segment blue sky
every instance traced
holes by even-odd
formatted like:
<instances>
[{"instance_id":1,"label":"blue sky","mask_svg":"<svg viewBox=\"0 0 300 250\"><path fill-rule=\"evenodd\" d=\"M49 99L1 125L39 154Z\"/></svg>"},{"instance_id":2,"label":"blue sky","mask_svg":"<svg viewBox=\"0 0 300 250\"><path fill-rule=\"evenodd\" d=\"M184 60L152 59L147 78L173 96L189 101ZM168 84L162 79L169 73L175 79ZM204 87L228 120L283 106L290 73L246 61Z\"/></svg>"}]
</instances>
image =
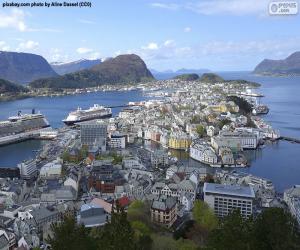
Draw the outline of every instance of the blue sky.
<instances>
[{"instance_id":1,"label":"blue sky","mask_svg":"<svg viewBox=\"0 0 300 250\"><path fill-rule=\"evenodd\" d=\"M300 50L300 20L299 15L289 16L269 16L268 11L269 0L172 0L92 0L93 8L17 8L0 8L0 50L29 52L39 54L45 57L49 62L60 61L66 62L83 58L105 58L127 53L135 53L141 56L149 67L159 70L187 68L207 68L213 70L252 70L255 65L265 58L284 58L294 51Z\"/></svg>"}]
</instances>

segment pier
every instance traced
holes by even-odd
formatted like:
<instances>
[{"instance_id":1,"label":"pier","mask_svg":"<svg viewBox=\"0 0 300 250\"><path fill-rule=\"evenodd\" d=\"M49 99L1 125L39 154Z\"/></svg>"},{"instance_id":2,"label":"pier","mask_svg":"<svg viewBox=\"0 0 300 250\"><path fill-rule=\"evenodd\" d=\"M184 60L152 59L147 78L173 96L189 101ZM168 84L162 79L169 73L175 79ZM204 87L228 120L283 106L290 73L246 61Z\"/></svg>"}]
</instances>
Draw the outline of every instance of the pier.
<instances>
[{"instance_id":1,"label":"pier","mask_svg":"<svg viewBox=\"0 0 300 250\"><path fill-rule=\"evenodd\" d=\"M122 104L124 105L110 106L105 106L105 108L122 108L125 107L123 108L130 107L139 106L143 106L143 104Z\"/></svg>"},{"instance_id":2,"label":"pier","mask_svg":"<svg viewBox=\"0 0 300 250\"><path fill-rule=\"evenodd\" d=\"M296 143L300 144L300 139L291 137L282 136L278 139L280 140L284 140L289 142Z\"/></svg>"}]
</instances>

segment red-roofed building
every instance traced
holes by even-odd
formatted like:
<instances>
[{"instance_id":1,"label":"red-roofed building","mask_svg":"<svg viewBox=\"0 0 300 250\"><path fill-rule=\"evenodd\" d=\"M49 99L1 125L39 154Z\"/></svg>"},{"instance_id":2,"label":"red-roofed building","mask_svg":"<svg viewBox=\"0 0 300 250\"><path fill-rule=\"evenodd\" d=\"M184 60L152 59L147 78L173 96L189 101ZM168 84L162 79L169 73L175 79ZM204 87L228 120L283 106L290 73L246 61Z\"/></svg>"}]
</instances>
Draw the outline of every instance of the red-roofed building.
<instances>
[{"instance_id":1,"label":"red-roofed building","mask_svg":"<svg viewBox=\"0 0 300 250\"><path fill-rule=\"evenodd\" d=\"M129 198L126 196L124 196L116 200L120 206L120 207L125 208L127 208L131 202Z\"/></svg>"}]
</instances>

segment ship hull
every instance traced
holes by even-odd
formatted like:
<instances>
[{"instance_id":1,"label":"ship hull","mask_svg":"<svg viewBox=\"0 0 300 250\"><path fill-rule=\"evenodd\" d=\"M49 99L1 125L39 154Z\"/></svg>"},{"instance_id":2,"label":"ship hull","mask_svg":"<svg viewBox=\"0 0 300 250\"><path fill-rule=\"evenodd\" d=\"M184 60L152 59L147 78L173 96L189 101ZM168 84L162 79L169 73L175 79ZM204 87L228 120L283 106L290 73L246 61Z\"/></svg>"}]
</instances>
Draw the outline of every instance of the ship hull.
<instances>
[{"instance_id":1,"label":"ship hull","mask_svg":"<svg viewBox=\"0 0 300 250\"><path fill-rule=\"evenodd\" d=\"M75 124L76 123L84 122L87 121L99 119L108 118L112 117L112 114L108 114L106 115L101 115L93 117L87 118L80 120L71 121L63 120L64 124L68 125L66 126L71 126Z\"/></svg>"}]
</instances>

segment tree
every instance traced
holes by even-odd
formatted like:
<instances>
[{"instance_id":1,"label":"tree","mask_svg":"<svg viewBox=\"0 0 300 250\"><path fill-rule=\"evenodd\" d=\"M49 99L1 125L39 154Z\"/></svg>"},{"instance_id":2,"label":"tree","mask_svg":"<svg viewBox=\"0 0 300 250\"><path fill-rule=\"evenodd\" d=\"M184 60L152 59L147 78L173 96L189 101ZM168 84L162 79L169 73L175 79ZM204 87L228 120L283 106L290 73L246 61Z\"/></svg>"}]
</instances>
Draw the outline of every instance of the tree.
<instances>
[{"instance_id":1,"label":"tree","mask_svg":"<svg viewBox=\"0 0 300 250\"><path fill-rule=\"evenodd\" d=\"M111 221L106 224L103 228L99 230L99 235L97 238L98 245L97 249L118 250L132 250L136 249L136 243L134 237L134 232L128 220L127 221L127 216L123 208L120 208L117 203L116 211L112 210Z\"/></svg>"},{"instance_id":2,"label":"tree","mask_svg":"<svg viewBox=\"0 0 300 250\"><path fill-rule=\"evenodd\" d=\"M256 218L252 232L252 249L263 250L273 249L276 250L293 250L300 249L300 237L299 232L297 228L297 224L296 220L292 217L290 213L280 208L269 208L264 211Z\"/></svg>"},{"instance_id":3,"label":"tree","mask_svg":"<svg viewBox=\"0 0 300 250\"><path fill-rule=\"evenodd\" d=\"M149 210L150 212L149 204L143 202L138 200L135 200L129 205L127 213L128 219L128 220L132 222L135 221L140 221L144 223L148 226L152 225L151 224L150 221L150 217Z\"/></svg>"},{"instance_id":4,"label":"tree","mask_svg":"<svg viewBox=\"0 0 300 250\"><path fill-rule=\"evenodd\" d=\"M226 119L222 120L218 123L219 130L220 129L222 129L224 125L228 125L232 122L230 120Z\"/></svg>"},{"instance_id":5,"label":"tree","mask_svg":"<svg viewBox=\"0 0 300 250\"><path fill-rule=\"evenodd\" d=\"M205 178L204 182L212 183L216 183L215 182L213 175L209 174L207 174L207 176Z\"/></svg>"},{"instance_id":6,"label":"tree","mask_svg":"<svg viewBox=\"0 0 300 250\"><path fill-rule=\"evenodd\" d=\"M171 237L155 234L153 236L152 234L153 240L153 245L152 249L155 250L177 250L178 248L176 240Z\"/></svg>"},{"instance_id":7,"label":"tree","mask_svg":"<svg viewBox=\"0 0 300 250\"><path fill-rule=\"evenodd\" d=\"M68 150L64 151L61 157L62 158L64 162L69 162L70 160L70 155L68 151L66 151Z\"/></svg>"},{"instance_id":8,"label":"tree","mask_svg":"<svg viewBox=\"0 0 300 250\"><path fill-rule=\"evenodd\" d=\"M216 229L211 232L207 246L208 249L221 250L237 250L241 249L250 250L293 250L300 249L300 236L297 227L297 223L288 212L280 208L269 208L265 210L255 218L244 219L241 215L239 211L234 211L226 217L223 220Z\"/></svg>"},{"instance_id":9,"label":"tree","mask_svg":"<svg viewBox=\"0 0 300 250\"><path fill-rule=\"evenodd\" d=\"M217 228L210 234L208 242L208 249L225 250L239 250L241 249L246 250L251 249L250 244L251 234L250 236L251 228L251 221L243 218L238 210L235 210L221 221L218 228Z\"/></svg>"},{"instance_id":10,"label":"tree","mask_svg":"<svg viewBox=\"0 0 300 250\"><path fill-rule=\"evenodd\" d=\"M196 128L196 132L197 132L200 138L201 138L205 135L206 131L206 130L203 125L198 125Z\"/></svg>"},{"instance_id":11,"label":"tree","mask_svg":"<svg viewBox=\"0 0 300 250\"><path fill-rule=\"evenodd\" d=\"M47 243L51 244L51 249L56 250L67 250L71 249L76 250L84 250L95 249L95 245L94 242L83 225L78 225L73 217L65 217L61 223L56 223L51 225L51 231L53 232L52 236L48 236Z\"/></svg>"},{"instance_id":12,"label":"tree","mask_svg":"<svg viewBox=\"0 0 300 250\"><path fill-rule=\"evenodd\" d=\"M210 231L216 228L218 221L212 210L210 208L207 203L204 202L199 200L196 200L194 204L193 213L193 217L197 224L201 226Z\"/></svg>"}]
</instances>

